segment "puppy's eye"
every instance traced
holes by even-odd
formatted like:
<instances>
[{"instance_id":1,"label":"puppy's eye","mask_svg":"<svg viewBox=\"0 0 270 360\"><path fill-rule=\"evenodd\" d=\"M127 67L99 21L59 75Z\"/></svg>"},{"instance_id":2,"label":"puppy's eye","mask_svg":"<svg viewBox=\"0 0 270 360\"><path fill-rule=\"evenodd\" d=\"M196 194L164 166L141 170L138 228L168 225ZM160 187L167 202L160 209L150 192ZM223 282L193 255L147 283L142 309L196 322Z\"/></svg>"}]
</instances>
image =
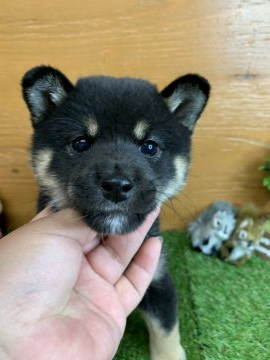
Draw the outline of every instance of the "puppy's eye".
<instances>
[{"instance_id":1,"label":"puppy's eye","mask_svg":"<svg viewBox=\"0 0 270 360\"><path fill-rule=\"evenodd\" d=\"M79 137L72 141L71 144L72 149L77 152L82 152L88 150L90 148L90 144L88 139L87 138L83 136L79 136Z\"/></svg>"},{"instance_id":2,"label":"puppy's eye","mask_svg":"<svg viewBox=\"0 0 270 360\"><path fill-rule=\"evenodd\" d=\"M144 154L149 156L153 156L157 154L158 150L158 145L155 141L151 140L146 140L140 147L140 151Z\"/></svg>"}]
</instances>

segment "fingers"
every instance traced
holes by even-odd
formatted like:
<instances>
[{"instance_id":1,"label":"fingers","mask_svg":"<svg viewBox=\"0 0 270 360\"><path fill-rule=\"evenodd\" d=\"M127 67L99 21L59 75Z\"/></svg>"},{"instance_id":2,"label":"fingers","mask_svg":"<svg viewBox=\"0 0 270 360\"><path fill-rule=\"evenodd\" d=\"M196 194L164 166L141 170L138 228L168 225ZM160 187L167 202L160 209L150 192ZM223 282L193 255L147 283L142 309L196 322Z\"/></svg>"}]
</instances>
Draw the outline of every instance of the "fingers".
<instances>
[{"instance_id":1,"label":"fingers","mask_svg":"<svg viewBox=\"0 0 270 360\"><path fill-rule=\"evenodd\" d=\"M32 222L40 219L49 215L51 212L49 207L46 207L46 208L39 212L30 222Z\"/></svg>"},{"instance_id":2,"label":"fingers","mask_svg":"<svg viewBox=\"0 0 270 360\"><path fill-rule=\"evenodd\" d=\"M162 245L160 238L149 238L143 244L128 268L125 273L116 284L115 288L118 293L122 303L125 309L127 316L136 308L142 299L154 275L158 262L161 251Z\"/></svg>"},{"instance_id":3,"label":"fingers","mask_svg":"<svg viewBox=\"0 0 270 360\"><path fill-rule=\"evenodd\" d=\"M160 210L156 210L148 216L143 224L135 231L129 234L123 235L112 235L87 255L87 258L93 270L107 281L114 285L118 280L140 247L146 235L156 218Z\"/></svg>"}]
</instances>

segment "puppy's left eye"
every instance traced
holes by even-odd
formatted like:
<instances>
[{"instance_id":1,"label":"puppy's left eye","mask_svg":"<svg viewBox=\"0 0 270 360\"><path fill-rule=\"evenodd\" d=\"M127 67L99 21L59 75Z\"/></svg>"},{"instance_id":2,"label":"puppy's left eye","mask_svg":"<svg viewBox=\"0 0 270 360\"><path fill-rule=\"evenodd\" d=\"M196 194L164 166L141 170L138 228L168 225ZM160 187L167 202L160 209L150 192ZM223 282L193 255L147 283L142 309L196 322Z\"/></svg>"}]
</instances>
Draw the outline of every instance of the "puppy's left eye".
<instances>
[{"instance_id":1,"label":"puppy's left eye","mask_svg":"<svg viewBox=\"0 0 270 360\"><path fill-rule=\"evenodd\" d=\"M155 141L151 140L146 140L140 147L140 151L144 154L149 156L153 156L157 154L159 147L158 149L158 145Z\"/></svg>"},{"instance_id":2,"label":"puppy's left eye","mask_svg":"<svg viewBox=\"0 0 270 360\"><path fill-rule=\"evenodd\" d=\"M79 137L72 141L71 144L72 149L77 152L82 152L88 150L90 148L90 144L88 139L87 138L83 136L79 136Z\"/></svg>"}]
</instances>

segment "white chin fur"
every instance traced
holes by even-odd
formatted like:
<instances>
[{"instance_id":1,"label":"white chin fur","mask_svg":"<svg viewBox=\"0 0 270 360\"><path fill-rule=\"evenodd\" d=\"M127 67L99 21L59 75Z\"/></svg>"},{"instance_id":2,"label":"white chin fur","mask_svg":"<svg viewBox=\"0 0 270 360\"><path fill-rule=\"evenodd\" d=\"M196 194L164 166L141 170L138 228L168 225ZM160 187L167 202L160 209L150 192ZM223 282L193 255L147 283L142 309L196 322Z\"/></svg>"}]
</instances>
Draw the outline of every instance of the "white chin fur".
<instances>
[{"instance_id":1,"label":"white chin fur","mask_svg":"<svg viewBox=\"0 0 270 360\"><path fill-rule=\"evenodd\" d=\"M124 215L119 215L117 216L108 216L104 221L104 228L106 228L107 232L111 234L122 234L125 227L126 221L126 216Z\"/></svg>"}]
</instances>

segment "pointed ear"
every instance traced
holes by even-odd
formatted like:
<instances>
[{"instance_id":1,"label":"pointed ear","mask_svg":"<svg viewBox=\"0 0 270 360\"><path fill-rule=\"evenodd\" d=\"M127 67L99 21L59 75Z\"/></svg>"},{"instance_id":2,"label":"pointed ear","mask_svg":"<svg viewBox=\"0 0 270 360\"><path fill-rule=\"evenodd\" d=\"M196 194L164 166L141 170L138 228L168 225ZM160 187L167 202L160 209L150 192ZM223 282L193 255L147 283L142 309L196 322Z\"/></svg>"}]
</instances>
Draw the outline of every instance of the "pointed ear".
<instances>
[{"instance_id":1,"label":"pointed ear","mask_svg":"<svg viewBox=\"0 0 270 360\"><path fill-rule=\"evenodd\" d=\"M196 122L203 110L206 104L209 97L210 91L210 86L207 80L201 76L192 74L189 74L184 76L177 79L167 86L161 93L170 111L176 115L181 123L185 126L192 132L195 126Z\"/></svg>"},{"instance_id":2,"label":"pointed ear","mask_svg":"<svg viewBox=\"0 0 270 360\"><path fill-rule=\"evenodd\" d=\"M69 80L58 70L48 66L39 66L29 70L24 76L22 80L22 89L23 97L29 109L33 126L42 121L47 113L57 107L73 88L73 86Z\"/></svg>"}]
</instances>

